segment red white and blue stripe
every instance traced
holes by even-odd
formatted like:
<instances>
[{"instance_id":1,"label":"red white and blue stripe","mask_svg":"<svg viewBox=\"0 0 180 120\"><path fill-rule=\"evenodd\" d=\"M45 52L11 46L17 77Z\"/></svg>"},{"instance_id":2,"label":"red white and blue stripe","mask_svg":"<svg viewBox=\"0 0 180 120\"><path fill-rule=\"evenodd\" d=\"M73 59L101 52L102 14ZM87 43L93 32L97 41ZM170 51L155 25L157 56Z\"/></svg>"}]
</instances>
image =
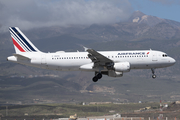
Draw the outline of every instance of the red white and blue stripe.
<instances>
[{"instance_id":1,"label":"red white and blue stripe","mask_svg":"<svg viewBox=\"0 0 180 120\"><path fill-rule=\"evenodd\" d=\"M21 52L35 52L39 51L30 41L19 29L20 28L14 27L10 27L9 30L11 34L12 40L15 47Z\"/></svg>"}]
</instances>

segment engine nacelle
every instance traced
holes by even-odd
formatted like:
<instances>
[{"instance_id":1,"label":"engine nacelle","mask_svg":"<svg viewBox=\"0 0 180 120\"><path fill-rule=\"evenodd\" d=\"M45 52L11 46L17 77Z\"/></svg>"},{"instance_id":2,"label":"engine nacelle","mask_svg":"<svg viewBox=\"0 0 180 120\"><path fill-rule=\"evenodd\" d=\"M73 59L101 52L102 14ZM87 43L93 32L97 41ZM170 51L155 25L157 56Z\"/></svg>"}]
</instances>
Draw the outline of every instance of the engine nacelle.
<instances>
[{"instance_id":1,"label":"engine nacelle","mask_svg":"<svg viewBox=\"0 0 180 120\"><path fill-rule=\"evenodd\" d=\"M114 63L114 67L115 71L120 72L129 72L130 70L130 63L128 62L120 62L118 63Z\"/></svg>"},{"instance_id":2,"label":"engine nacelle","mask_svg":"<svg viewBox=\"0 0 180 120\"><path fill-rule=\"evenodd\" d=\"M123 72L118 72L113 70L109 70L107 74L108 76L113 77L122 77L123 76Z\"/></svg>"}]
</instances>

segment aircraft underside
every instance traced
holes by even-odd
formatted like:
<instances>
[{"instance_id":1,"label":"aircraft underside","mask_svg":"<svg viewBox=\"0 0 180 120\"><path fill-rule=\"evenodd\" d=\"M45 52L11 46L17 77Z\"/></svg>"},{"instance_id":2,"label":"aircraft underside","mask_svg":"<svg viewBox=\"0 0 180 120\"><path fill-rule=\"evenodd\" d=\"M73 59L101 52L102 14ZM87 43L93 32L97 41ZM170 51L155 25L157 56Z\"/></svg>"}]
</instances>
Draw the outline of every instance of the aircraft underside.
<instances>
[{"instance_id":1,"label":"aircraft underside","mask_svg":"<svg viewBox=\"0 0 180 120\"><path fill-rule=\"evenodd\" d=\"M102 78L103 75L106 75L112 77L122 77L124 73L125 72L130 72L130 69L147 69L151 69L152 73L152 78L154 79L156 78L155 71L156 66L157 68L161 68L161 65L158 66L154 64L155 65L132 65L132 68L131 68L127 71L115 71L115 70L112 66L112 69L109 68L108 70L106 67L106 69L99 71L96 69L92 69L86 70L88 69L84 70L79 67L81 66L68 67L52 66L43 64L39 65L36 65L24 63L24 65L32 66L34 67L46 69L52 70L63 71L83 71L94 72L95 74L96 75L92 78L93 82L97 82L98 80ZM22 64L21 62L20 64Z\"/></svg>"}]
</instances>

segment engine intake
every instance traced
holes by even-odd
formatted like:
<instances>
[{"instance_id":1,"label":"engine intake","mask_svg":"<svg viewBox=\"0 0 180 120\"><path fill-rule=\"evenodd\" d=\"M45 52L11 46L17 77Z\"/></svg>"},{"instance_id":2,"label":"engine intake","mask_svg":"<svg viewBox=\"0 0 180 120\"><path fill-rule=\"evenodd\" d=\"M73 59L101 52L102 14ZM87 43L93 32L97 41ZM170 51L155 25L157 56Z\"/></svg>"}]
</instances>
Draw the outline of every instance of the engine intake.
<instances>
[{"instance_id":1,"label":"engine intake","mask_svg":"<svg viewBox=\"0 0 180 120\"><path fill-rule=\"evenodd\" d=\"M115 63L114 66L115 71L122 72L129 72L130 70L130 63L128 62L118 62L120 63Z\"/></svg>"}]
</instances>

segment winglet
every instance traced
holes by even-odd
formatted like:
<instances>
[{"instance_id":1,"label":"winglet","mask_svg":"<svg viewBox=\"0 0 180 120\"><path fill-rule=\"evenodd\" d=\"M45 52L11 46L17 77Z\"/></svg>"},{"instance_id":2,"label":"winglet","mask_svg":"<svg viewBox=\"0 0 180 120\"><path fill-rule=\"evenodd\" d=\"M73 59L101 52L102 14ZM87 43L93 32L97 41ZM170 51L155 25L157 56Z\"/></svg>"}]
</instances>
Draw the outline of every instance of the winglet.
<instances>
[{"instance_id":1,"label":"winglet","mask_svg":"<svg viewBox=\"0 0 180 120\"><path fill-rule=\"evenodd\" d=\"M84 46L83 47L86 52L89 48L88 48Z\"/></svg>"}]
</instances>

